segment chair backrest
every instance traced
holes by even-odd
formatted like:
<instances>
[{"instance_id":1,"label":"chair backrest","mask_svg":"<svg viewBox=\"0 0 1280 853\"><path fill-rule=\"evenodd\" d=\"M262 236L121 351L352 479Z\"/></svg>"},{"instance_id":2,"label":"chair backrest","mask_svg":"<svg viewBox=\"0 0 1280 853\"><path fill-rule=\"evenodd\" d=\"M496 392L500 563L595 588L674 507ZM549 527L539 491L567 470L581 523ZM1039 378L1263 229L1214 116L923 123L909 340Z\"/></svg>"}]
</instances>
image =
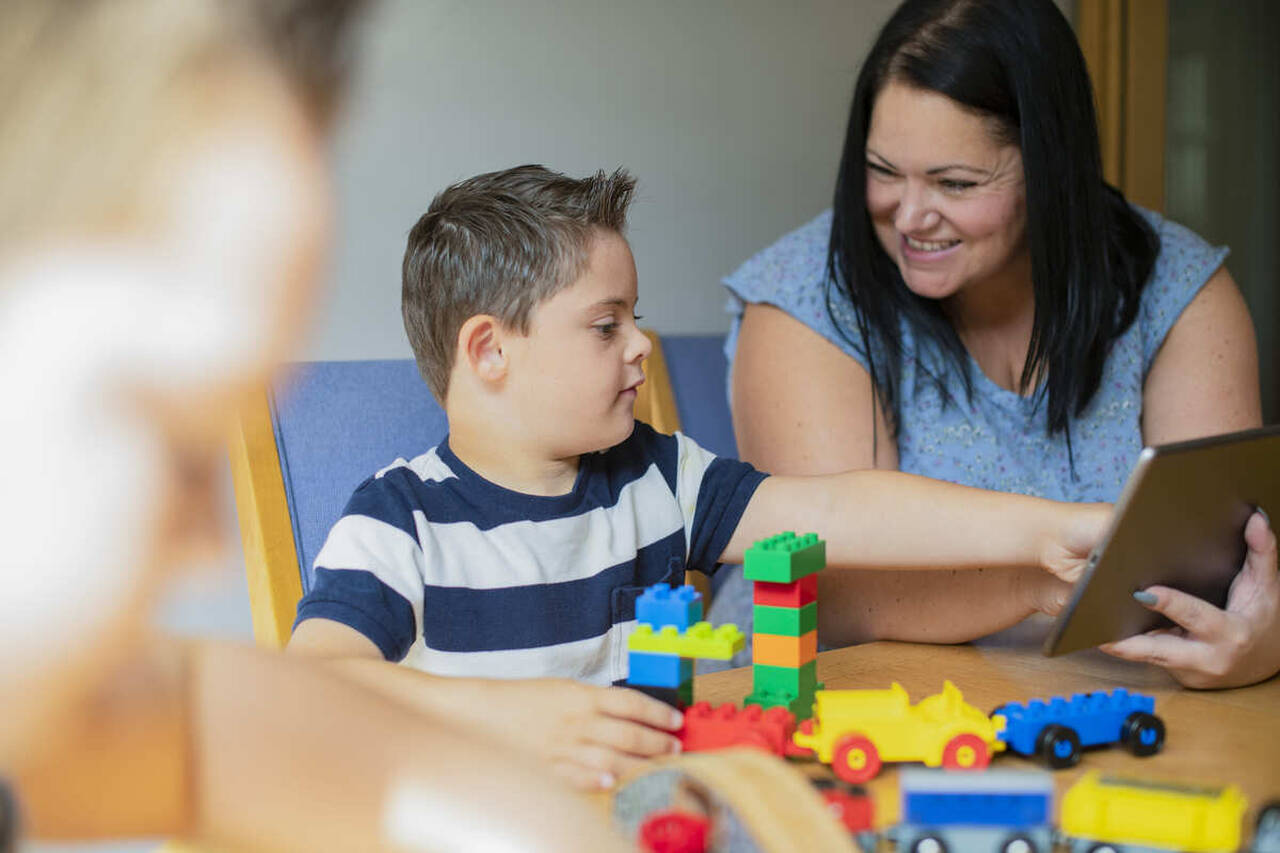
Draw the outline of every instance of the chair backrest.
<instances>
[{"instance_id":1,"label":"chair backrest","mask_svg":"<svg viewBox=\"0 0 1280 853\"><path fill-rule=\"evenodd\" d=\"M357 484L398 457L411 458L439 443L447 433L447 420L421 379L413 360L308 362L295 365L286 378L243 414L231 449L232 471L245 555L255 636L260 644L279 647L288 641L298 599L310 588L312 563ZM636 405L637 417L668 433L684 426L686 432L716 454L733 454L734 444L725 391L725 363L720 336L661 338L649 333L655 344Z\"/></svg>"}]
</instances>

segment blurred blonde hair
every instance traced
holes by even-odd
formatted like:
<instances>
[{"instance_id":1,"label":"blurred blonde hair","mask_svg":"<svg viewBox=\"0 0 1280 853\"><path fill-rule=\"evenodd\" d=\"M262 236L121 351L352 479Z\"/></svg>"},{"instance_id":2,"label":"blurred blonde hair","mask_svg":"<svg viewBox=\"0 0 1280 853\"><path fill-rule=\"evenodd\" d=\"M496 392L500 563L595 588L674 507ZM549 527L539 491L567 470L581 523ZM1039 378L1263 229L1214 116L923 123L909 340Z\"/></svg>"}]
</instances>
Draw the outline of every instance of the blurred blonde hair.
<instances>
[{"instance_id":1,"label":"blurred blonde hair","mask_svg":"<svg viewBox=\"0 0 1280 853\"><path fill-rule=\"evenodd\" d=\"M292 87L307 113L321 126L328 122L349 61L345 37L362 2L355 0L5 0L0 5L0 254L16 245L58 234L133 228L148 221L166 148L198 126L210 102L220 96L220 75L237 68L270 72Z\"/></svg>"}]
</instances>

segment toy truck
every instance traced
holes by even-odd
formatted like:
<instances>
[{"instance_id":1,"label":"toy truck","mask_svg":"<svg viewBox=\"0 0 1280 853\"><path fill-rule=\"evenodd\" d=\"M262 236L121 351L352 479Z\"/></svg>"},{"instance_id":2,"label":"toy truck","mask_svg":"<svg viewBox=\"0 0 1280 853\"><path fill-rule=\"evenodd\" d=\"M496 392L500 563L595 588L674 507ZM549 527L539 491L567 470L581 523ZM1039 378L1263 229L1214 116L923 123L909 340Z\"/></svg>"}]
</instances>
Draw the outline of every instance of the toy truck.
<instances>
[{"instance_id":1,"label":"toy truck","mask_svg":"<svg viewBox=\"0 0 1280 853\"><path fill-rule=\"evenodd\" d=\"M989 770L981 774L960 774L920 768L904 768L899 775L901 821L885 833L896 845L896 850L914 853L966 853L972 851L1003 853L1049 853L1053 844L1052 807L1054 787L1051 775L1040 771Z\"/></svg>"},{"instance_id":2,"label":"toy truck","mask_svg":"<svg viewBox=\"0 0 1280 853\"><path fill-rule=\"evenodd\" d=\"M1237 850L1240 844L1241 824L1247 804L1240 790L1234 786L1220 787L1186 786L1150 781L1101 776L1092 770L1066 792L1061 805L1060 828L1063 839L1073 853L1128 853L1175 850L1191 853L1224 853Z\"/></svg>"},{"instance_id":3,"label":"toy truck","mask_svg":"<svg viewBox=\"0 0 1280 853\"><path fill-rule=\"evenodd\" d=\"M961 692L948 680L941 691L911 706L905 689L895 681L888 690L823 690L815 693L815 718L802 722L792 739L795 746L815 751L822 762L830 764L837 776L853 784L863 783L875 777L884 761L919 761L928 766L955 769L980 769L988 765L992 753L1005 749L996 734L1006 724L1000 715L989 717L964 701Z\"/></svg>"},{"instance_id":4,"label":"toy truck","mask_svg":"<svg viewBox=\"0 0 1280 853\"><path fill-rule=\"evenodd\" d=\"M1036 756L1051 769L1068 768L1078 763L1083 748L1122 743L1134 756L1151 756L1162 748L1166 730L1161 719L1154 715L1154 697L1141 694L1131 694L1122 688L1108 693L1102 691L1043 700L1034 699L1026 703L1006 703L993 712L1005 718L1005 725L999 735L1011 751L1023 755Z\"/></svg>"}]
</instances>

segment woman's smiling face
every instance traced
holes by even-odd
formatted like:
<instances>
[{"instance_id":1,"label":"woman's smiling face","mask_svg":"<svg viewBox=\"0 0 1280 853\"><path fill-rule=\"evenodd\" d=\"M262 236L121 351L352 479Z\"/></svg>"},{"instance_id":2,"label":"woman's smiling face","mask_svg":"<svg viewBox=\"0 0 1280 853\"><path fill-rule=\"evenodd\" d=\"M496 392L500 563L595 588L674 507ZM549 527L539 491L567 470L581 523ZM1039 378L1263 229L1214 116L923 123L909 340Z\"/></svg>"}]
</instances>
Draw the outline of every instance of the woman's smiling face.
<instances>
[{"instance_id":1,"label":"woman's smiling face","mask_svg":"<svg viewBox=\"0 0 1280 853\"><path fill-rule=\"evenodd\" d=\"M891 80L879 93L873 107L866 148L866 204L879 241L899 269L908 288L921 297L943 300L995 278L1027 255L1025 189L1020 148L998 137L992 120L963 107L946 96Z\"/></svg>"}]
</instances>

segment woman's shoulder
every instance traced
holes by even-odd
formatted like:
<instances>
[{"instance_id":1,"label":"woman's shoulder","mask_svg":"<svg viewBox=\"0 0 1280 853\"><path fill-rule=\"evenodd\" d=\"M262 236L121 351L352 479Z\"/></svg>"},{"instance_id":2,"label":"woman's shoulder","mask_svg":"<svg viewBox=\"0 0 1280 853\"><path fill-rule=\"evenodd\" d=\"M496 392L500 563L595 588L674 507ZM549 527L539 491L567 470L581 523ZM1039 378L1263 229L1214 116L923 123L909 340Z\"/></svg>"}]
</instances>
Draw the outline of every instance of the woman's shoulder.
<instances>
[{"instance_id":1,"label":"woman's shoulder","mask_svg":"<svg viewBox=\"0 0 1280 853\"><path fill-rule=\"evenodd\" d=\"M771 302L777 295L796 290L808 290L820 287L825 282L827 257L832 217L831 210L826 210L808 222L783 236L751 257L724 279L724 283L741 298L750 302L764 301Z\"/></svg>"},{"instance_id":2,"label":"woman's shoulder","mask_svg":"<svg viewBox=\"0 0 1280 853\"><path fill-rule=\"evenodd\" d=\"M1222 264L1229 253L1228 247L1213 245L1189 228L1152 211L1135 206L1136 210L1154 229L1160 240L1160 247L1153 269L1142 294L1139 319L1143 339L1144 361L1148 364L1183 311Z\"/></svg>"}]
</instances>

